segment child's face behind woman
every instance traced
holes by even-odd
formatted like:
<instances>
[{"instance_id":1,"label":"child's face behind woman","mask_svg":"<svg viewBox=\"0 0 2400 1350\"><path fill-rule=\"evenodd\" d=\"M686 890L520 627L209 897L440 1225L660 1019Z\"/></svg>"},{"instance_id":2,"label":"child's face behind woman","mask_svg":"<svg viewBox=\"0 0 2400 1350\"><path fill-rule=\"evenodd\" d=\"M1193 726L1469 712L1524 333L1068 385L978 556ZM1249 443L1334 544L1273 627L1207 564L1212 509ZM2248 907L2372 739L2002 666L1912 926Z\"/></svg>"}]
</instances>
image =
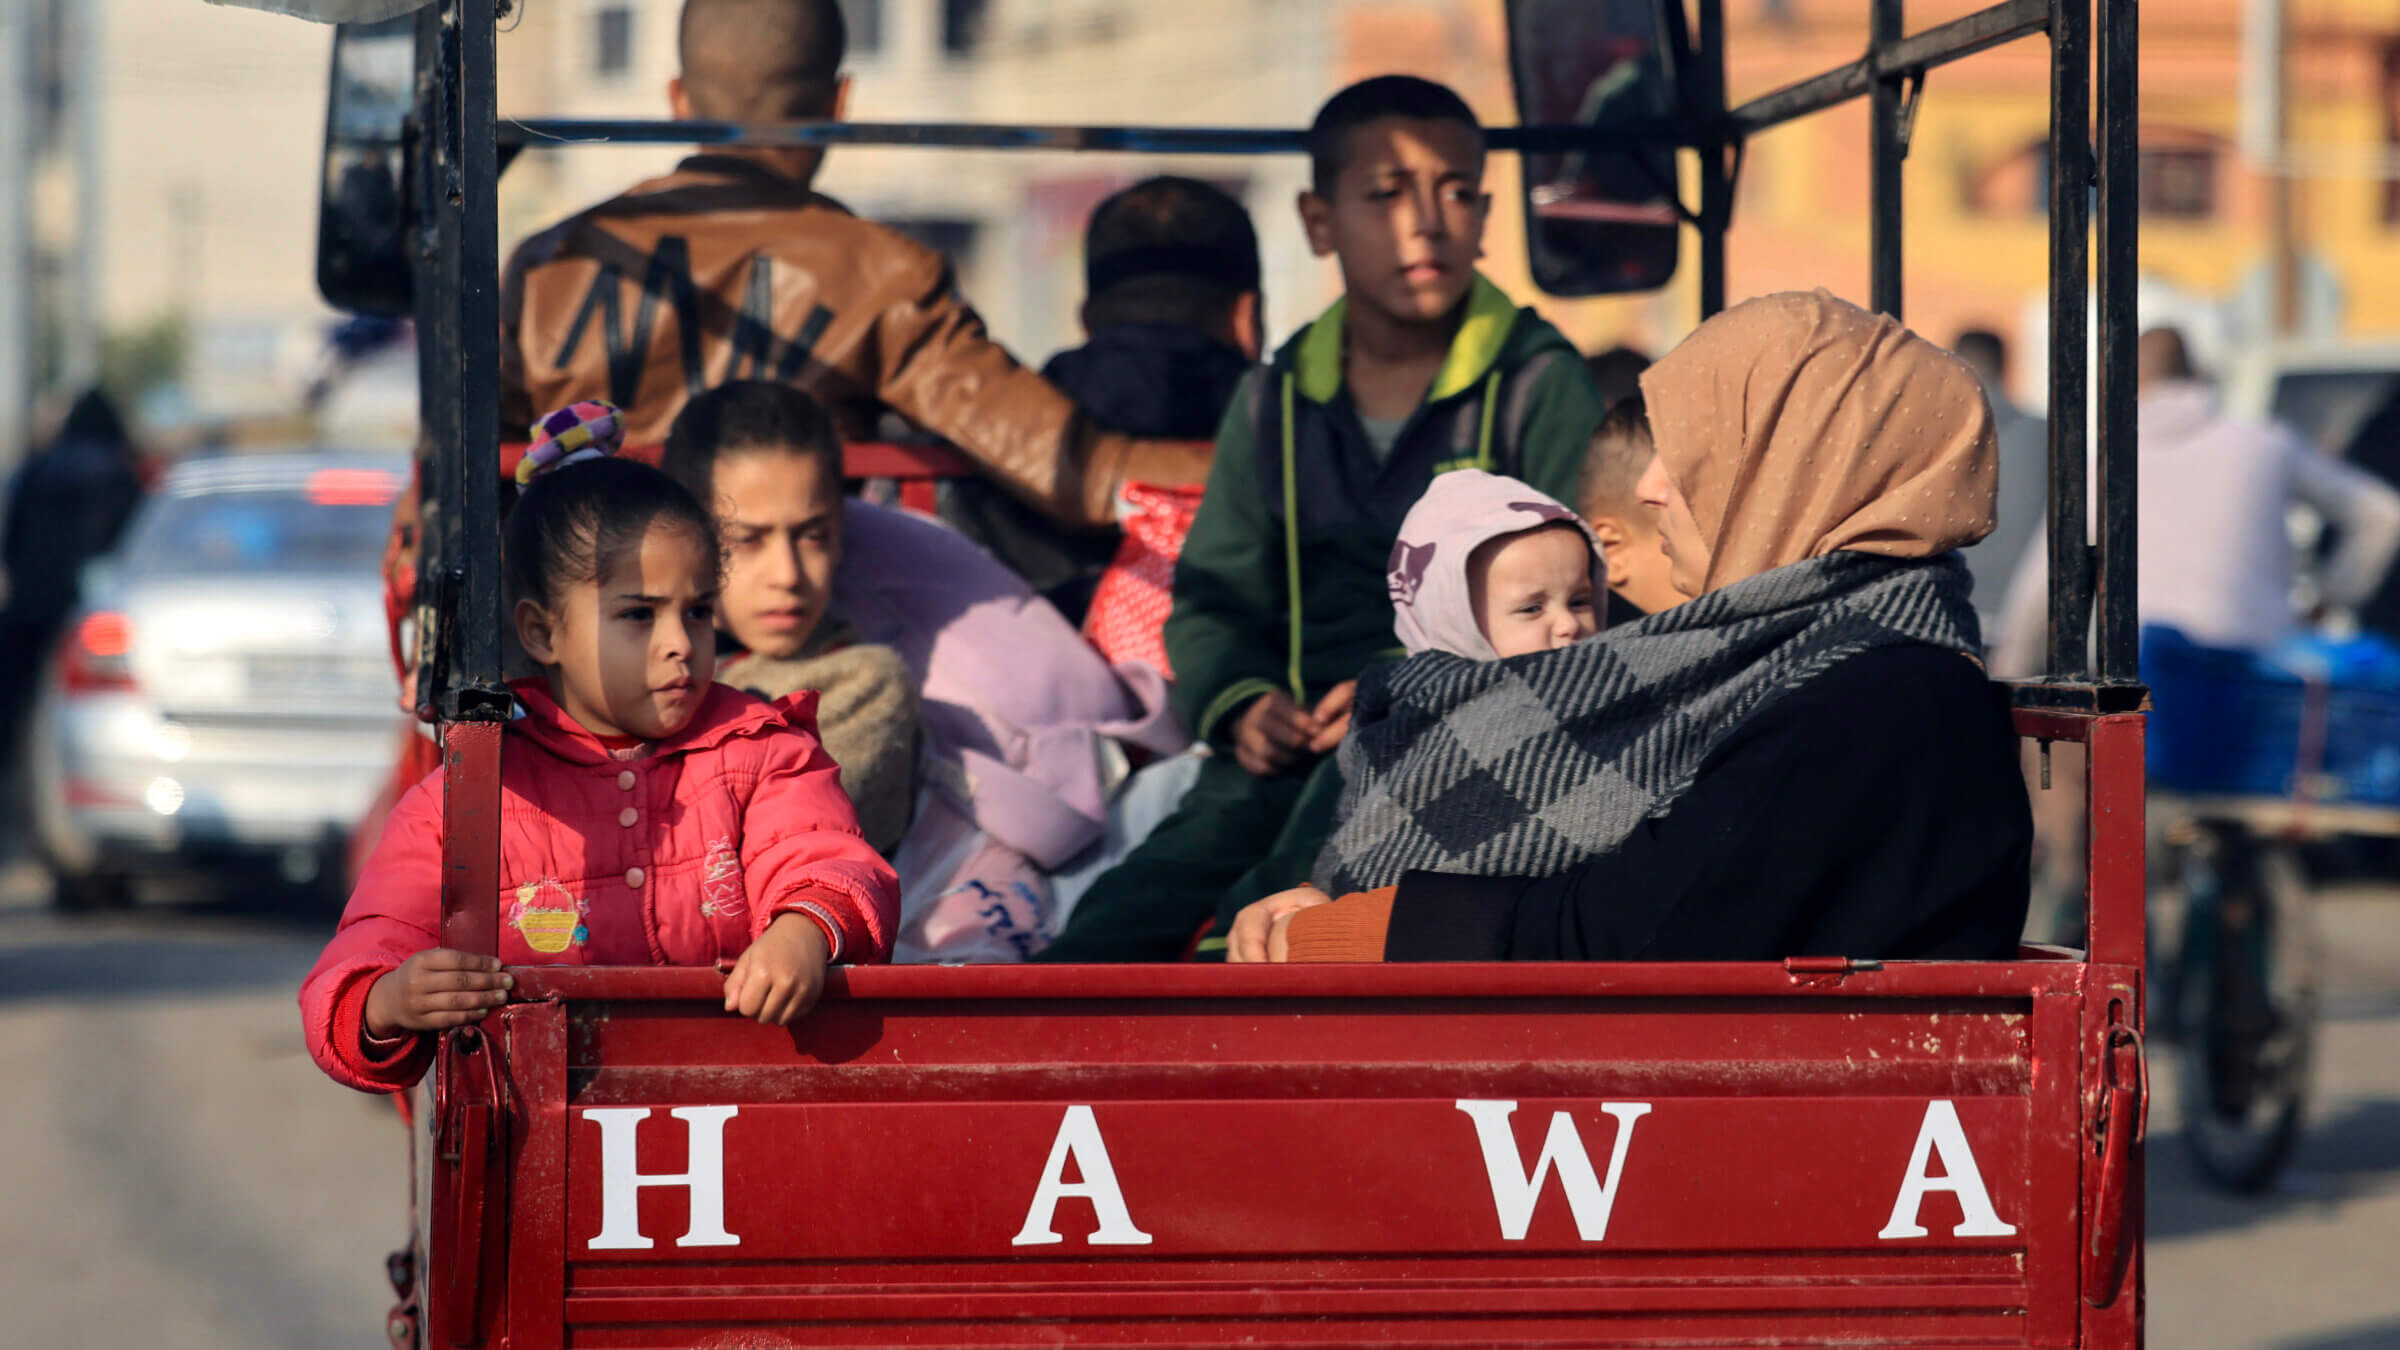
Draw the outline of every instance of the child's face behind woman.
<instances>
[{"instance_id":1,"label":"child's face behind woman","mask_svg":"<svg viewBox=\"0 0 2400 1350\"><path fill-rule=\"evenodd\" d=\"M593 735L657 740L672 736L690 723L711 685L715 663L716 580L709 550L686 524L654 522L636 546L619 548L599 579L570 584L546 607L529 600L520 602L517 615L520 639L528 655L545 668L555 697L569 716Z\"/></svg>"},{"instance_id":2,"label":"child's face behind woman","mask_svg":"<svg viewBox=\"0 0 2400 1350\"><path fill-rule=\"evenodd\" d=\"M717 463L712 482L726 555L726 577L722 608L724 627L744 648L770 659L787 660L799 655L824 618L841 552L842 499L840 483L823 456L782 447L738 451Z\"/></svg>"},{"instance_id":3,"label":"child's face behind woman","mask_svg":"<svg viewBox=\"0 0 2400 1350\"><path fill-rule=\"evenodd\" d=\"M1683 603L1689 597L1674 587L1657 513L1634 498L1612 500L1605 492L1595 491L1584 500L1580 512L1591 526L1604 550L1610 590L1643 614L1656 613ZM1645 469L1656 457L1646 437L1638 441L1614 445L1594 444L1593 455L1637 455Z\"/></svg>"},{"instance_id":4,"label":"child's face behind woman","mask_svg":"<svg viewBox=\"0 0 2400 1350\"><path fill-rule=\"evenodd\" d=\"M1594 556L1586 536L1570 524L1537 529L1491 541L1470 556L1468 578L1479 627L1501 659L1565 647L1597 632Z\"/></svg>"}]
</instances>

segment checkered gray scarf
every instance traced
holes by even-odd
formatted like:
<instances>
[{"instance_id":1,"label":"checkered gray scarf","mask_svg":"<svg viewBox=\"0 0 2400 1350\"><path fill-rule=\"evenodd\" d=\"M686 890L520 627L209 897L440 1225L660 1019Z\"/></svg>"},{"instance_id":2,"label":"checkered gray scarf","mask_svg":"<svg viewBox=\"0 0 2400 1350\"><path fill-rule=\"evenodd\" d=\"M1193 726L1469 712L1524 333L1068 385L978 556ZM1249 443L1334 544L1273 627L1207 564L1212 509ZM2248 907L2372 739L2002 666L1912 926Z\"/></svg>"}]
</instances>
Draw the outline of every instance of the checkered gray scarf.
<instances>
[{"instance_id":1,"label":"checkered gray scarf","mask_svg":"<svg viewBox=\"0 0 2400 1350\"><path fill-rule=\"evenodd\" d=\"M1615 847L1643 820L1665 814L1690 785L1700 764L1750 715L1845 657L1878 647L1922 643L1973 654L1980 646L1968 571L1958 552L1912 561L1845 550L1760 574L1569 648L1489 663L1431 651L1370 672L1360 683L1350 731L1338 754L1345 781L1338 826L1315 867L1315 882L1335 895L1394 884L1409 870L1492 876L1548 877Z\"/></svg>"}]
</instances>

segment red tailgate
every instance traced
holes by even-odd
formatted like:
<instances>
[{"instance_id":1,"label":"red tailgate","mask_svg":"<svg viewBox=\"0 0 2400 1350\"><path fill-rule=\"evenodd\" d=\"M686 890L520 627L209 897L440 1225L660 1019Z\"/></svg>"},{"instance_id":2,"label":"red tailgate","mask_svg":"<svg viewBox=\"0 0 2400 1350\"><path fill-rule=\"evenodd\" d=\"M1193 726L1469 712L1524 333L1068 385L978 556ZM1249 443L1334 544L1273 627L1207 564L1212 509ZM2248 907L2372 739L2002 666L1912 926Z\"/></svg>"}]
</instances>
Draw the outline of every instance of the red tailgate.
<instances>
[{"instance_id":1,"label":"red tailgate","mask_svg":"<svg viewBox=\"0 0 2400 1350\"><path fill-rule=\"evenodd\" d=\"M2077 1217L2086 1163L2078 963L2008 965L1919 965L1845 974L1757 966L863 970L795 1033L741 1024L717 1010L712 972L520 970L522 992L562 997L505 1014L513 1153L505 1296L479 1295L513 1346L1141 1344L2076 1345Z\"/></svg>"}]
</instances>

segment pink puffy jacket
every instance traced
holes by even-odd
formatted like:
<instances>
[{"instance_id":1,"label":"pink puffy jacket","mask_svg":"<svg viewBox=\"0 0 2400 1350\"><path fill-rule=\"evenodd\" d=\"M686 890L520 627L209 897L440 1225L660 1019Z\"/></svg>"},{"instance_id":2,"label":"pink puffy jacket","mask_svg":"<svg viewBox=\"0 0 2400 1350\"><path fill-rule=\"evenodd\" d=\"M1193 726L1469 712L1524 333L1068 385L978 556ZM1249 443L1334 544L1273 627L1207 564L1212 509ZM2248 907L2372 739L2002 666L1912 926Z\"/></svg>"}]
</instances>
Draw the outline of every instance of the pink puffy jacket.
<instances>
[{"instance_id":1,"label":"pink puffy jacket","mask_svg":"<svg viewBox=\"0 0 2400 1350\"><path fill-rule=\"evenodd\" d=\"M894 871L862 838L835 764L816 739L812 691L771 703L723 685L713 686L690 726L643 757L623 760L564 713L539 681L514 685L524 714L509 724L503 755L499 955L510 964L712 966L737 957L777 914L804 912L826 930L835 961L887 960L899 897ZM396 807L328 947L299 992L306 1034L313 1058L335 1080L366 1091L396 1091L414 1083L430 1060L432 1037L413 1037L379 1056L360 1043L366 995L375 980L414 954L439 945L442 784L438 772L415 785Z\"/></svg>"}]
</instances>

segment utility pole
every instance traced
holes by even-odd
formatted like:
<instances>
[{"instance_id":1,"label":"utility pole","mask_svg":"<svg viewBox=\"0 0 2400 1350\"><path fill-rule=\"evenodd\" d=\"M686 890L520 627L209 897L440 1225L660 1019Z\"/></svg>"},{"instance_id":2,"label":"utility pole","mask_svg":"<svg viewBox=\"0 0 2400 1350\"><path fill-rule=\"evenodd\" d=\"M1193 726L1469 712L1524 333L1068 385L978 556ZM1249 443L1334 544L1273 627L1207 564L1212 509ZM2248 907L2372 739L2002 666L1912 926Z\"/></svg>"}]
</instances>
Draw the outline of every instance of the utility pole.
<instances>
[{"instance_id":1,"label":"utility pole","mask_svg":"<svg viewBox=\"0 0 2400 1350\"><path fill-rule=\"evenodd\" d=\"M104 6L94 0L70 0L57 6L61 68L65 82L67 141L74 169L75 228L68 245L67 285L60 309L61 387L73 394L97 385L101 375L99 261L102 245L101 29Z\"/></svg>"},{"instance_id":2,"label":"utility pole","mask_svg":"<svg viewBox=\"0 0 2400 1350\"><path fill-rule=\"evenodd\" d=\"M34 291L37 275L32 247L30 187L33 125L33 16L30 6L11 0L0 0L0 471L11 469L23 455L29 431L32 374Z\"/></svg>"},{"instance_id":3,"label":"utility pole","mask_svg":"<svg viewBox=\"0 0 2400 1350\"><path fill-rule=\"evenodd\" d=\"M2300 201L2289 148L2288 63L2288 17L2284 0L2246 0L2243 30L2243 150L2268 185L2272 314L2275 336L2290 336L2299 324Z\"/></svg>"},{"instance_id":4,"label":"utility pole","mask_svg":"<svg viewBox=\"0 0 2400 1350\"><path fill-rule=\"evenodd\" d=\"M186 176L175 180L168 192L168 212L173 234L174 284L174 318L187 326L195 321L203 292L205 206L202 182L197 178Z\"/></svg>"}]
</instances>

